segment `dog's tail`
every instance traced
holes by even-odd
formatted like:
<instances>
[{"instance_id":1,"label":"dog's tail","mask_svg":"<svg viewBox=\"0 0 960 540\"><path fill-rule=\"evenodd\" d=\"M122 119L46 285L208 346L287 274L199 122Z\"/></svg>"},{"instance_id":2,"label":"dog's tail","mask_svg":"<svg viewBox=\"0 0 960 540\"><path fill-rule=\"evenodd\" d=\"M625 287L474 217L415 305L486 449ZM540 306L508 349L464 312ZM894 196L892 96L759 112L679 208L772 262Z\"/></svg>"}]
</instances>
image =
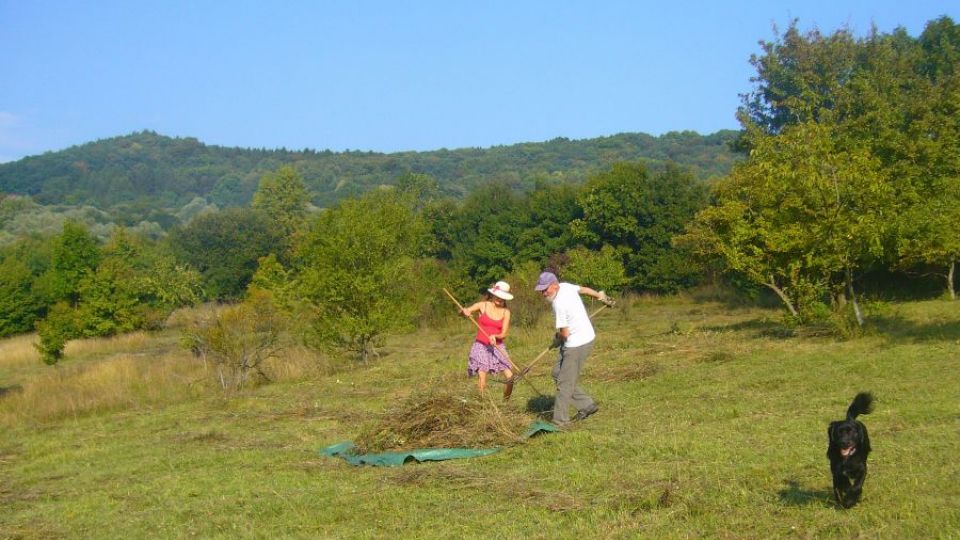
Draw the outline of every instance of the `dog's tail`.
<instances>
[{"instance_id":1,"label":"dog's tail","mask_svg":"<svg viewBox=\"0 0 960 540\"><path fill-rule=\"evenodd\" d=\"M847 411L847 420L852 421L862 414L870 414L873 410L873 395L869 392L862 392L857 394Z\"/></svg>"}]
</instances>

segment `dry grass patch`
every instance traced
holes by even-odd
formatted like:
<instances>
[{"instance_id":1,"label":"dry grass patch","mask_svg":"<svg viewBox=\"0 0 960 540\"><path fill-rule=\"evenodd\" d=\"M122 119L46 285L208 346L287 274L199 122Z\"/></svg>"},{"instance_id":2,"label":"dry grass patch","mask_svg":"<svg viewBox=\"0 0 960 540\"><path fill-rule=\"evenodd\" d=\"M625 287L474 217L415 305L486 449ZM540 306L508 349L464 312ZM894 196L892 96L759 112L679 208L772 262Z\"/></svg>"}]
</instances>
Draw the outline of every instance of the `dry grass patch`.
<instances>
[{"instance_id":1,"label":"dry grass patch","mask_svg":"<svg viewBox=\"0 0 960 540\"><path fill-rule=\"evenodd\" d=\"M107 337L73 340L67 343L64 350L64 357L71 358L92 355L107 355L145 350L150 344L152 339L146 332L137 331L130 333Z\"/></svg>"},{"instance_id":2,"label":"dry grass patch","mask_svg":"<svg viewBox=\"0 0 960 540\"><path fill-rule=\"evenodd\" d=\"M300 380L305 378L329 375L335 371L335 364L330 358L318 351L299 345L285 348L275 356L265 360L264 369L271 379L275 381L283 381Z\"/></svg>"},{"instance_id":3,"label":"dry grass patch","mask_svg":"<svg viewBox=\"0 0 960 540\"><path fill-rule=\"evenodd\" d=\"M184 355L168 355L147 359L130 355L119 355L111 359L95 363L52 367L22 384L21 391L7 395L0 402L0 423L11 425L26 421L43 422L110 410L124 410L148 404L178 401L194 394L194 388L204 379L201 364Z\"/></svg>"},{"instance_id":4,"label":"dry grass patch","mask_svg":"<svg viewBox=\"0 0 960 540\"><path fill-rule=\"evenodd\" d=\"M595 368L590 374L600 382L609 382L635 380L643 380L655 376L660 370L660 366L654 361L648 360L644 360L633 364L625 364L605 365Z\"/></svg>"},{"instance_id":5,"label":"dry grass patch","mask_svg":"<svg viewBox=\"0 0 960 540\"><path fill-rule=\"evenodd\" d=\"M40 363L40 356L34 345L37 340L36 334L26 334L5 339L0 342L0 368L5 369L12 369Z\"/></svg>"},{"instance_id":6,"label":"dry grass patch","mask_svg":"<svg viewBox=\"0 0 960 540\"><path fill-rule=\"evenodd\" d=\"M435 463L430 467L405 467L398 469L397 473L390 479L398 485L427 486L441 485L445 487L468 488L481 488L487 486L491 483L491 479L473 472L439 463Z\"/></svg>"}]
</instances>

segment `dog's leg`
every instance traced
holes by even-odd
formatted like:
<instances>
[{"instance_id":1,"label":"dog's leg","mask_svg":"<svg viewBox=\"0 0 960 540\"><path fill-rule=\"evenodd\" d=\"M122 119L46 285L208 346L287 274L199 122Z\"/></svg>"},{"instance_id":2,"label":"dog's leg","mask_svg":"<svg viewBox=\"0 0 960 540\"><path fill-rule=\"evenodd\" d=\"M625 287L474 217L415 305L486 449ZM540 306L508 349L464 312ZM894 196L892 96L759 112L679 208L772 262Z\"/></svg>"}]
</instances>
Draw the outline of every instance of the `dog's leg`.
<instances>
[{"instance_id":1,"label":"dog's leg","mask_svg":"<svg viewBox=\"0 0 960 540\"><path fill-rule=\"evenodd\" d=\"M850 481L839 466L835 467L831 466L832 471L834 495L837 503L842 506L845 506L846 494L850 487Z\"/></svg>"},{"instance_id":2,"label":"dog's leg","mask_svg":"<svg viewBox=\"0 0 960 540\"><path fill-rule=\"evenodd\" d=\"M862 493L862 489L867 473L866 464L862 464L864 465L857 471L858 473L855 478L852 486L847 492L844 506L847 508L854 506L859 500Z\"/></svg>"}]
</instances>

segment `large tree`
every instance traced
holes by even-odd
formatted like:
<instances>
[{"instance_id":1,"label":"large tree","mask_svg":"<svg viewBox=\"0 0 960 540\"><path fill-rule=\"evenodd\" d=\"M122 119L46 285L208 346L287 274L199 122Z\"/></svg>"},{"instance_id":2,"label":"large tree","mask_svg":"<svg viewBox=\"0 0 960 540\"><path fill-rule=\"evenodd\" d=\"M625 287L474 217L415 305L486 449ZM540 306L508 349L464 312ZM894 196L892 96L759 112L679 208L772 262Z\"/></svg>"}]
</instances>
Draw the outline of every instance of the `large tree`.
<instances>
[{"instance_id":1,"label":"large tree","mask_svg":"<svg viewBox=\"0 0 960 540\"><path fill-rule=\"evenodd\" d=\"M47 304L51 305L58 301L63 300L75 305L79 299L79 283L83 277L94 271L101 257L96 240L82 224L69 220L64 223L61 234L54 238L53 243L51 267L38 279L37 288Z\"/></svg>"},{"instance_id":2,"label":"large tree","mask_svg":"<svg viewBox=\"0 0 960 540\"><path fill-rule=\"evenodd\" d=\"M706 187L687 172L675 166L668 166L662 171L651 174L643 163L618 163L611 170L592 177L580 192L579 203L584 216L572 222L574 237L588 248L598 250L607 245L613 247L621 258L632 287L642 290L670 292L697 282L699 269L671 244L672 237L682 232L685 225L706 202Z\"/></svg>"},{"instance_id":3,"label":"large tree","mask_svg":"<svg viewBox=\"0 0 960 540\"><path fill-rule=\"evenodd\" d=\"M960 258L960 67L960 27L946 16L929 23L919 39L920 60L914 63L920 81L916 86L924 90L911 100L909 129L901 147L905 159L916 156L912 161L917 173L898 195L904 203L902 225L898 246L901 266L908 268L916 264L930 265L943 280L950 298L956 299L956 266Z\"/></svg>"},{"instance_id":4,"label":"large tree","mask_svg":"<svg viewBox=\"0 0 960 540\"><path fill-rule=\"evenodd\" d=\"M295 233L302 228L305 222L310 201L309 192L300 174L291 166L283 166L273 173L265 174L261 179L257 190L253 195L252 208L262 214L263 218L273 228L273 235L281 242L282 246L277 253L282 259L286 259L288 249L293 245Z\"/></svg>"},{"instance_id":5,"label":"large tree","mask_svg":"<svg viewBox=\"0 0 960 540\"><path fill-rule=\"evenodd\" d=\"M412 327L414 315L419 311L418 295L437 293L427 290L430 286L419 281L414 272L414 262L423 251L428 227L414 210L414 201L397 190L380 190L344 202L319 214L308 227L297 249L295 275L297 291L305 305L310 341L321 346L330 346L353 351L363 360L372 355L387 333Z\"/></svg>"},{"instance_id":6,"label":"large tree","mask_svg":"<svg viewBox=\"0 0 960 540\"><path fill-rule=\"evenodd\" d=\"M764 54L751 58L757 69L756 89L745 96L739 115L747 134L742 140L745 148L762 139L754 133L777 136L796 126L817 124L830 131L835 153L863 153L877 164L887 186L888 199L875 204L886 207L884 221L888 226L882 262L889 267L897 260L901 269L919 264L939 266L950 290L954 284L950 277L959 254L951 241L956 235L956 184L960 179L960 83L956 67L960 52L960 29L947 17L930 22L919 39L910 38L900 27L888 35L875 31L857 40L845 29L826 36L817 31L801 33L795 22L773 42L763 43Z\"/></svg>"},{"instance_id":7,"label":"large tree","mask_svg":"<svg viewBox=\"0 0 960 540\"><path fill-rule=\"evenodd\" d=\"M523 221L523 227L517 239L517 248L514 258L517 265L531 260L543 265L553 256L563 253L576 246L576 239L570 226L573 221L584 216L578 201L579 187L568 184L558 184L550 185L539 182L535 190L527 196L527 212Z\"/></svg>"},{"instance_id":8,"label":"large tree","mask_svg":"<svg viewBox=\"0 0 960 540\"><path fill-rule=\"evenodd\" d=\"M866 149L855 147L846 148L829 125L809 122L784 128L776 136L754 131L751 141L752 151L748 161L737 166L730 177L716 184L713 205L699 213L686 234L677 240L703 255L722 258L728 268L776 292L793 314L802 317L804 308L817 300L818 292L830 292L837 301L852 300L858 322L862 325L862 316L856 301L855 277L882 257L891 226L889 216L893 213L894 203L889 182L878 160Z\"/></svg>"},{"instance_id":9,"label":"large tree","mask_svg":"<svg viewBox=\"0 0 960 540\"><path fill-rule=\"evenodd\" d=\"M478 283L491 285L505 276L513 269L519 239L523 233L527 211L524 198L516 193L505 183L496 182L482 186L470 194L448 224L450 236L454 243L450 250L454 265Z\"/></svg>"},{"instance_id":10,"label":"large tree","mask_svg":"<svg viewBox=\"0 0 960 540\"><path fill-rule=\"evenodd\" d=\"M170 249L180 262L185 263L201 273L205 293L209 298L225 300L241 298L256 269L259 258L282 249L282 244L275 231L258 212L242 208L231 208L223 211L201 214L184 226L173 229L168 238Z\"/></svg>"}]
</instances>

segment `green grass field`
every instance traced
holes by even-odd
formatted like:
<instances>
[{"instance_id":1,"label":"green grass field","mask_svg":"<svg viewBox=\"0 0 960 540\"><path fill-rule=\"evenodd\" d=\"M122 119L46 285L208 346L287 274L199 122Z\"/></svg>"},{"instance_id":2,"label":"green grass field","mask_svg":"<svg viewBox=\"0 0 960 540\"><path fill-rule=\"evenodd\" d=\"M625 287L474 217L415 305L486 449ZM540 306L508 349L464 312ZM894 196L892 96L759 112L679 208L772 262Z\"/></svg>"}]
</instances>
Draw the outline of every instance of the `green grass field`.
<instances>
[{"instance_id":1,"label":"green grass field","mask_svg":"<svg viewBox=\"0 0 960 540\"><path fill-rule=\"evenodd\" d=\"M475 391L475 382L462 376L473 331L469 323L452 315L450 327L392 338L379 360L356 366L298 349L276 364L277 381L228 398L219 394L197 360L177 348L177 328L154 334L70 344L63 366L42 366L24 336L0 344L0 538L287 537L318 538L781 538L946 538L960 536L960 401L957 396L960 361L960 302L932 301L888 305L873 312L867 336L845 342L811 332L789 332L778 324L779 312L685 298L631 299L597 317L598 341L581 381L601 405L601 411L568 432L538 436L488 457L387 468L357 467L317 453L322 447L353 438L364 424L408 396L437 384L460 385L465 396ZM870 431L874 449L861 505L845 511L831 504L825 426L843 415L856 391L872 390L877 398L875 413L862 418ZM551 341L548 315L538 328L515 330L510 342L514 362L524 366ZM542 392L552 393L549 358L539 363L531 380ZM523 409L538 396L523 383L504 407Z\"/></svg>"}]
</instances>

